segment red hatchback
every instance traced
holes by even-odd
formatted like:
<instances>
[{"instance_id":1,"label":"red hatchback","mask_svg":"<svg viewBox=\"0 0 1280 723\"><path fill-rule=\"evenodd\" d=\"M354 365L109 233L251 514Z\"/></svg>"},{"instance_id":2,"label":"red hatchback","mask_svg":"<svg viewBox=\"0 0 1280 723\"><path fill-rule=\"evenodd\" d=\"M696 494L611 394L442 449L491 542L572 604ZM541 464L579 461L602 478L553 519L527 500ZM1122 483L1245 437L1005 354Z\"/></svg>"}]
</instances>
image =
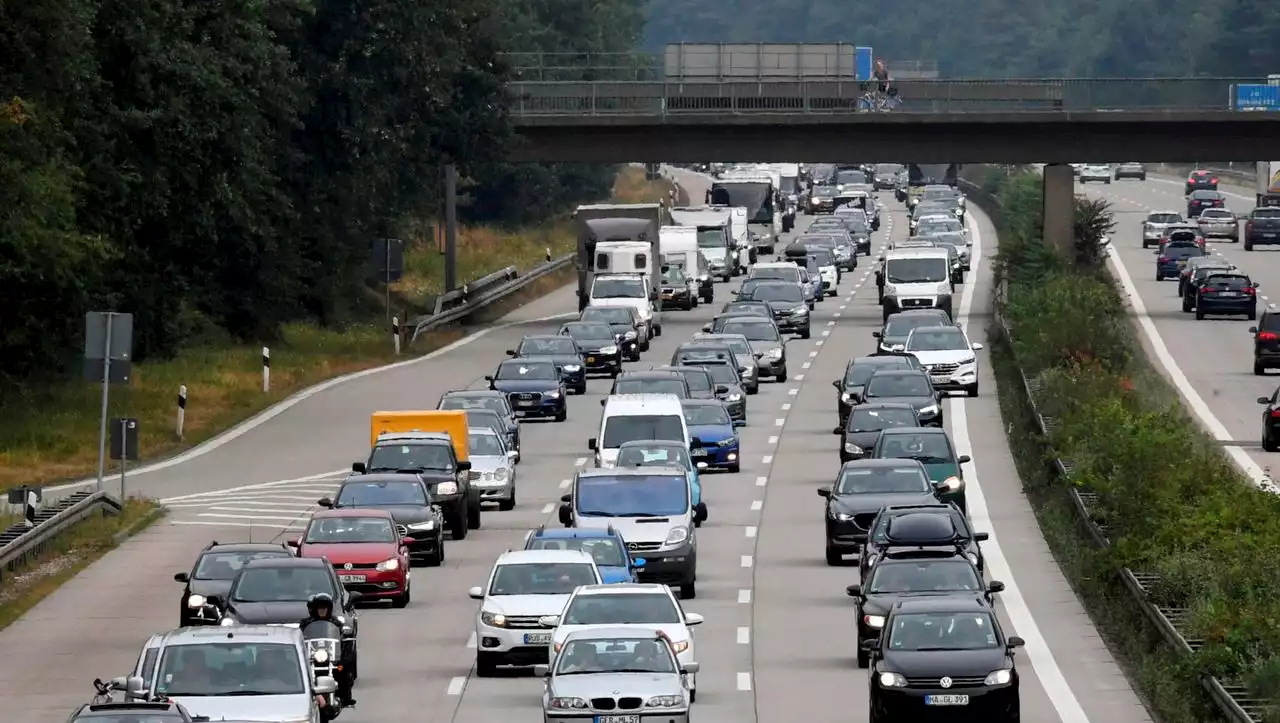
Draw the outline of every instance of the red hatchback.
<instances>
[{"instance_id":1,"label":"red hatchback","mask_svg":"<svg viewBox=\"0 0 1280 723\"><path fill-rule=\"evenodd\" d=\"M303 537L288 540L288 545L296 549L299 557L329 559L346 590L361 593L361 600L390 599L394 607L403 608L410 602L411 592L410 587L408 546L414 539L399 537L392 514L384 510L349 508L314 512Z\"/></svg>"}]
</instances>

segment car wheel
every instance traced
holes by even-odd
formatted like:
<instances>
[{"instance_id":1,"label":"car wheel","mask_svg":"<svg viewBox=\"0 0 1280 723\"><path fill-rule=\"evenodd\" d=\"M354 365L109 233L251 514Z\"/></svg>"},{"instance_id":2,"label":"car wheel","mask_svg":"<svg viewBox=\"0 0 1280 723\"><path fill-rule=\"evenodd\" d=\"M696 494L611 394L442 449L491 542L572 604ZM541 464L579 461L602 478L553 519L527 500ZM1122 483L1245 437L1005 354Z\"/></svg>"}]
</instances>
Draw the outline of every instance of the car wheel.
<instances>
[{"instance_id":1,"label":"car wheel","mask_svg":"<svg viewBox=\"0 0 1280 723\"><path fill-rule=\"evenodd\" d=\"M692 599L696 597L696 582L692 581L688 583L684 583L680 585L680 599Z\"/></svg>"},{"instance_id":2,"label":"car wheel","mask_svg":"<svg viewBox=\"0 0 1280 723\"><path fill-rule=\"evenodd\" d=\"M869 652L860 648L857 652L857 666L864 669L869 667L870 661Z\"/></svg>"},{"instance_id":3,"label":"car wheel","mask_svg":"<svg viewBox=\"0 0 1280 723\"><path fill-rule=\"evenodd\" d=\"M979 396L979 384L975 383L972 387L967 388L966 391L967 396L971 398L975 398Z\"/></svg>"},{"instance_id":4,"label":"car wheel","mask_svg":"<svg viewBox=\"0 0 1280 723\"><path fill-rule=\"evenodd\" d=\"M444 540L443 535L440 535L437 540L436 553L425 562L426 566L433 567L438 567L442 565L445 559L444 544Z\"/></svg>"},{"instance_id":5,"label":"car wheel","mask_svg":"<svg viewBox=\"0 0 1280 723\"><path fill-rule=\"evenodd\" d=\"M1249 251L1253 251L1253 244L1247 237L1244 243L1244 250Z\"/></svg>"},{"instance_id":6,"label":"car wheel","mask_svg":"<svg viewBox=\"0 0 1280 723\"><path fill-rule=\"evenodd\" d=\"M1280 451L1280 445L1268 434L1264 432L1261 442L1261 445L1264 451L1271 452Z\"/></svg>"},{"instance_id":7,"label":"car wheel","mask_svg":"<svg viewBox=\"0 0 1280 723\"><path fill-rule=\"evenodd\" d=\"M1188 295L1184 295L1183 299L1182 308L1183 313L1190 313L1193 309L1193 305L1191 302L1191 297Z\"/></svg>"},{"instance_id":8,"label":"car wheel","mask_svg":"<svg viewBox=\"0 0 1280 723\"><path fill-rule=\"evenodd\" d=\"M465 500L451 508L449 515L448 525L450 529L451 540L464 540L468 533L466 504Z\"/></svg>"},{"instance_id":9,"label":"car wheel","mask_svg":"<svg viewBox=\"0 0 1280 723\"><path fill-rule=\"evenodd\" d=\"M516 506L516 490L513 479L510 499L500 501L498 506L500 511L508 511L513 510Z\"/></svg>"},{"instance_id":10,"label":"car wheel","mask_svg":"<svg viewBox=\"0 0 1280 723\"><path fill-rule=\"evenodd\" d=\"M478 653L476 659L476 673L477 677L495 677L497 670L497 664L493 659L486 655Z\"/></svg>"},{"instance_id":11,"label":"car wheel","mask_svg":"<svg viewBox=\"0 0 1280 723\"><path fill-rule=\"evenodd\" d=\"M467 525L469 529L480 529L482 522L481 513L482 511L480 502L477 498L473 504L469 503L467 509Z\"/></svg>"},{"instance_id":12,"label":"car wheel","mask_svg":"<svg viewBox=\"0 0 1280 723\"><path fill-rule=\"evenodd\" d=\"M741 469L740 463L732 463L727 466L728 472L733 473L739 473Z\"/></svg>"},{"instance_id":13,"label":"car wheel","mask_svg":"<svg viewBox=\"0 0 1280 723\"><path fill-rule=\"evenodd\" d=\"M836 549L828 546L825 550L825 561L828 566L843 566L844 562L843 555Z\"/></svg>"},{"instance_id":14,"label":"car wheel","mask_svg":"<svg viewBox=\"0 0 1280 723\"><path fill-rule=\"evenodd\" d=\"M1256 308L1250 311L1247 316L1247 320L1251 321L1256 320L1257 315Z\"/></svg>"},{"instance_id":15,"label":"car wheel","mask_svg":"<svg viewBox=\"0 0 1280 723\"><path fill-rule=\"evenodd\" d=\"M575 387L575 394L580 395L585 395L587 391L587 385L585 381L583 383Z\"/></svg>"},{"instance_id":16,"label":"car wheel","mask_svg":"<svg viewBox=\"0 0 1280 723\"><path fill-rule=\"evenodd\" d=\"M799 337L806 340L811 338L811 329L806 329L798 335Z\"/></svg>"},{"instance_id":17,"label":"car wheel","mask_svg":"<svg viewBox=\"0 0 1280 723\"><path fill-rule=\"evenodd\" d=\"M781 383L785 383L788 378L787 370L784 365L778 372L775 376L775 381Z\"/></svg>"},{"instance_id":18,"label":"car wheel","mask_svg":"<svg viewBox=\"0 0 1280 723\"><path fill-rule=\"evenodd\" d=\"M392 599L392 607L398 609L402 609L408 606L411 600L410 586L406 583L405 592L401 595L397 596Z\"/></svg>"},{"instance_id":19,"label":"car wheel","mask_svg":"<svg viewBox=\"0 0 1280 723\"><path fill-rule=\"evenodd\" d=\"M1205 318L1205 314L1198 306L1195 313L1196 320L1202 320Z\"/></svg>"},{"instance_id":20,"label":"car wheel","mask_svg":"<svg viewBox=\"0 0 1280 723\"><path fill-rule=\"evenodd\" d=\"M557 412L554 418L554 421L559 423L567 421L567 407Z\"/></svg>"},{"instance_id":21,"label":"car wheel","mask_svg":"<svg viewBox=\"0 0 1280 723\"><path fill-rule=\"evenodd\" d=\"M1264 376L1266 369L1264 365L1257 361L1255 361L1253 367L1253 371L1254 375L1260 376Z\"/></svg>"},{"instance_id":22,"label":"car wheel","mask_svg":"<svg viewBox=\"0 0 1280 723\"><path fill-rule=\"evenodd\" d=\"M748 395L755 395L759 393L759 388L758 383L757 385L745 388Z\"/></svg>"}]
</instances>

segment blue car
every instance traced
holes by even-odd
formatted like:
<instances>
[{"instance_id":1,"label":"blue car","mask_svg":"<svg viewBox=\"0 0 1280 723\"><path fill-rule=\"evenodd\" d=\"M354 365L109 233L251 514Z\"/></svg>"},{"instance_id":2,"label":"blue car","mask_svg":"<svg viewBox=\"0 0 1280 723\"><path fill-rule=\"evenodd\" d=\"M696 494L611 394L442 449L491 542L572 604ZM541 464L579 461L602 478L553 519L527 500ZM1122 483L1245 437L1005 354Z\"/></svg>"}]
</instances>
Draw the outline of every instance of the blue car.
<instances>
[{"instance_id":1,"label":"blue car","mask_svg":"<svg viewBox=\"0 0 1280 723\"><path fill-rule=\"evenodd\" d=\"M557 422L564 422L567 418L567 389L556 363L548 359L513 359L501 362L494 374L483 377L491 388L506 395L517 418L552 418Z\"/></svg>"},{"instance_id":2,"label":"blue car","mask_svg":"<svg viewBox=\"0 0 1280 723\"><path fill-rule=\"evenodd\" d=\"M580 528L550 529L541 526L527 535L525 549L565 549L585 551L595 559L603 583L608 584L637 582L637 571L646 564L643 558L632 559L627 551L625 542L621 535L610 526L606 529Z\"/></svg>"},{"instance_id":3,"label":"blue car","mask_svg":"<svg viewBox=\"0 0 1280 723\"><path fill-rule=\"evenodd\" d=\"M740 442L735 428L745 425L745 421L732 419L724 403L718 400L700 400L684 399L682 403L686 424L693 440L692 451L693 458L699 469L713 467L726 469L730 472L740 472Z\"/></svg>"},{"instance_id":4,"label":"blue car","mask_svg":"<svg viewBox=\"0 0 1280 723\"><path fill-rule=\"evenodd\" d=\"M702 509L701 488L698 467L693 461L689 451L681 443L661 440L634 440L623 443L620 447L617 460L614 466L620 468L650 466L677 466L685 469L689 480L692 499L695 510ZM700 527L706 515L703 511L701 518L695 518L695 527Z\"/></svg>"},{"instance_id":5,"label":"blue car","mask_svg":"<svg viewBox=\"0 0 1280 723\"><path fill-rule=\"evenodd\" d=\"M1186 265L1189 258L1198 257L1207 255L1207 251L1193 241L1189 242L1174 241L1164 246L1157 252L1158 256L1156 263L1156 280L1160 281L1166 278L1179 278L1182 270Z\"/></svg>"}]
</instances>

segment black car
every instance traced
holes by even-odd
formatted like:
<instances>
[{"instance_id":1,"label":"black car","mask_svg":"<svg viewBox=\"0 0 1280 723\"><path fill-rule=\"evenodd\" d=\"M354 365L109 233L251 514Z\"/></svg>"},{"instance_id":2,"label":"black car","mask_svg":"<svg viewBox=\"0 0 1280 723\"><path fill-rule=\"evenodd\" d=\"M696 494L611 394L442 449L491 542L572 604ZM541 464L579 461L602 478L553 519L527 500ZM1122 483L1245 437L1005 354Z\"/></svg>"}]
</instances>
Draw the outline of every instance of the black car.
<instances>
[{"instance_id":1,"label":"black car","mask_svg":"<svg viewBox=\"0 0 1280 723\"><path fill-rule=\"evenodd\" d=\"M579 314L579 322L601 322L609 324L614 334L623 357L631 361L638 361L640 357L640 344L639 340L640 326L638 315L634 308L625 306L589 306Z\"/></svg>"},{"instance_id":2,"label":"black car","mask_svg":"<svg viewBox=\"0 0 1280 723\"><path fill-rule=\"evenodd\" d=\"M862 403L901 403L911 405L924 426L935 426L941 428L944 422L944 414L940 403L942 394L935 389L926 372L915 369L876 369L868 379L860 396Z\"/></svg>"},{"instance_id":3,"label":"black car","mask_svg":"<svg viewBox=\"0 0 1280 723\"><path fill-rule=\"evenodd\" d=\"M806 210L811 214L832 213L835 207L836 188L832 186L820 185L813 188L810 194L809 200L809 204Z\"/></svg>"},{"instance_id":4,"label":"black car","mask_svg":"<svg viewBox=\"0 0 1280 723\"><path fill-rule=\"evenodd\" d=\"M1178 296L1184 299L1183 311L1188 312L1194 308L1193 300L1188 307L1186 296L1186 291L1189 286L1193 285L1208 274L1236 268L1232 263L1224 258L1204 257L1197 259L1193 257L1183 269L1179 277Z\"/></svg>"},{"instance_id":5,"label":"black car","mask_svg":"<svg viewBox=\"0 0 1280 723\"><path fill-rule=\"evenodd\" d=\"M1262 313L1262 317L1257 326L1252 326L1247 330L1254 336L1253 353L1254 359L1252 372L1256 375L1264 375L1267 368L1280 367L1280 312L1264 308Z\"/></svg>"},{"instance_id":6,"label":"black car","mask_svg":"<svg viewBox=\"0 0 1280 723\"><path fill-rule=\"evenodd\" d=\"M689 399L718 399L715 380L705 368L698 366L660 366L649 370L653 372L673 372L683 376L689 391Z\"/></svg>"},{"instance_id":7,"label":"black car","mask_svg":"<svg viewBox=\"0 0 1280 723\"><path fill-rule=\"evenodd\" d=\"M698 398L709 399L714 398L714 393L710 386L695 395L688 382L685 374L669 369L664 370L629 371L616 378L609 393L610 396L620 394L673 394L682 399ZM602 404L607 400L601 400Z\"/></svg>"},{"instance_id":8,"label":"black car","mask_svg":"<svg viewBox=\"0 0 1280 723\"><path fill-rule=\"evenodd\" d=\"M1265 451L1272 452L1280 451L1280 388L1269 397L1258 397L1257 402L1265 406L1262 422L1262 435L1261 445Z\"/></svg>"},{"instance_id":9,"label":"black car","mask_svg":"<svg viewBox=\"0 0 1280 723\"><path fill-rule=\"evenodd\" d=\"M839 471L834 485L819 487L816 493L825 500L825 561L830 566L843 565L843 555L857 552L866 542L869 531L880 510L887 506L921 504L937 501L934 487L922 465L908 460L875 460L846 461Z\"/></svg>"},{"instance_id":10,"label":"black car","mask_svg":"<svg viewBox=\"0 0 1280 723\"><path fill-rule=\"evenodd\" d=\"M967 596L981 595L988 600L1005 588L1002 582L984 583L982 573L962 555L952 550L925 549L883 552L873 566L869 577L863 583L846 586L846 594L856 601L856 620L859 667L864 668L869 665L869 656L864 643L880 638L888 614L900 600L954 595Z\"/></svg>"},{"instance_id":11,"label":"black car","mask_svg":"<svg viewBox=\"0 0 1280 723\"><path fill-rule=\"evenodd\" d=\"M1210 171L1202 170L1195 170L1189 174L1185 187L1185 195L1189 195L1196 191L1203 190L1217 190L1219 182L1219 178Z\"/></svg>"},{"instance_id":12,"label":"black car","mask_svg":"<svg viewBox=\"0 0 1280 723\"><path fill-rule=\"evenodd\" d=\"M517 419L506 395L492 390L458 390L447 392L441 396L436 409L443 410L456 410L467 411L475 409L487 409L498 415L505 428L509 448L519 451L521 438Z\"/></svg>"},{"instance_id":13,"label":"black car","mask_svg":"<svg viewBox=\"0 0 1280 723\"><path fill-rule=\"evenodd\" d=\"M426 518L427 511L413 509L435 505L443 508L445 525L450 528L453 539L465 539L468 530L481 527L482 491L470 483L479 472L472 473L469 460L457 460L451 438L445 433L399 432L380 435L366 461L353 463L352 474L339 490L340 507L372 506L377 499L385 499L389 505L405 505L398 514L390 508L398 523L408 525ZM398 487L380 492L387 484L402 483L411 487L422 486L430 496L430 504L423 503L420 494L408 488ZM344 496L349 485L370 485L358 494L353 491ZM326 496L318 503L323 507L333 506L332 500ZM401 498L408 499L407 503L395 502Z\"/></svg>"},{"instance_id":14,"label":"black car","mask_svg":"<svg viewBox=\"0 0 1280 723\"><path fill-rule=\"evenodd\" d=\"M211 720L205 716L192 716L186 708L177 702L124 701L120 702L109 702L84 704L71 717L67 723L182 723L205 722Z\"/></svg>"},{"instance_id":15,"label":"black car","mask_svg":"<svg viewBox=\"0 0 1280 723\"><path fill-rule=\"evenodd\" d=\"M894 548L934 548L946 550L958 550L981 571L985 571L985 560L979 544L989 538L989 533L973 531L965 514L953 504L940 502L926 504L889 506L881 510L872 524L866 544L861 547L859 561L860 579L867 579L875 562L884 551Z\"/></svg>"},{"instance_id":16,"label":"black car","mask_svg":"<svg viewBox=\"0 0 1280 723\"><path fill-rule=\"evenodd\" d=\"M691 340L681 345L673 355L672 361L673 365L687 364L696 365L711 359L718 360L731 358L738 365L742 386L748 395L758 394L760 381L756 359L748 341L741 335L721 335L696 333Z\"/></svg>"},{"instance_id":17,"label":"black car","mask_svg":"<svg viewBox=\"0 0 1280 723\"><path fill-rule=\"evenodd\" d=\"M889 316L880 330L871 333L877 340L876 354L886 354L897 353L894 347L905 346L907 338L916 327L955 325L947 311L940 309L916 309L897 312Z\"/></svg>"},{"instance_id":18,"label":"black car","mask_svg":"<svg viewBox=\"0 0 1280 723\"><path fill-rule=\"evenodd\" d=\"M842 426L854 405L863 403L863 393L867 382L873 373L879 370L923 370L916 356L904 354L857 357L847 364L843 377L832 382L832 386L836 388L838 397L838 417Z\"/></svg>"},{"instance_id":19,"label":"black car","mask_svg":"<svg viewBox=\"0 0 1280 723\"><path fill-rule=\"evenodd\" d=\"M493 374L484 377L491 389L507 394L516 415L521 418L551 418L556 422L567 421L567 389L556 365L549 361L526 359L502 361Z\"/></svg>"},{"instance_id":20,"label":"black car","mask_svg":"<svg viewBox=\"0 0 1280 723\"><path fill-rule=\"evenodd\" d=\"M515 349L507 350L507 355L517 359L545 359L555 364L566 386L578 394L585 394L587 387L584 353L572 338L564 335L530 335L523 338Z\"/></svg>"},{"instance_id":21,"label":"black car","mask_svg":"<svg viewBox=\"0 0 1280 723\"><path fill-rule=\"evenodd\" d=\"M411 536L415 541L409 548L410 559L432 561L442 556L443 530L447 525L454 540L465 539L468 529L472 528L464 517L465 511L458 513L451 504L448 515L443 514L430 484L417 474L400 473L396 474L369 474L350 477L342 485L333 498L325 497L318 501L319 506L328 509L343 509L356 508L385 510L391 514L402 537ZM441 483L437 481L434 486L438 488Z\"/></svg>"},{"instance_id":22,"label":"black car","mask_svg":"<svg viewBox=\"0 0 1280 723\"><path fill-rule=\"evenodd\" d=\"M914 428L920 425L918 417L911 405L896 403L878 403L855 406L841 425L833 429L833 433L841 435L840 459L842 463L864 458L871 453L882 431L893 428L901 427Z\"/></svg>"},{"instance_id":23,"label":"black car","mask_svg":"<svg viewBox=\"0 0 1280 723\"><path fill-rule=\"evenodd\" d=\"M351 628L353 644L358 624L354 603L361 597L360 593L345 590L330 562L322 558L272 558L253 560L243 566L225 597L220 597L215 601L226 625L234 623L252 625L298 623L308 615L307 603L315 594L328 594L334 601L334 612L340 625Z\"/></svg>"},{"instance_id":24,"label":"black car","mask_svg":"<svg viewBox=\"0 0 1280 723\"><path fill-rule=\"evenodd\" d=\"M936 709L963 706L965 718L996 723L1017 723L1020 719L1019 679L1014 660L1014 650L1025 643L1019 636L1006 637L990 603L981 595L957 595L900 600L887 615L884 638L866 643L870 653L869 688L870 722L928 720Z\"/></svg>"},{"instance_id":25,"label":"black car","mask_svg":"<svg viewBox=\"0 0 1280 723\"><path fill-rule=\"evenodd\" d=\"M698 378L697 387L701 389L701 377L705 374L710 381L715 399L722 402L735 422L745 422L747 418L746 394L736 363L730 359L725 361L705 360L671 368L685 373L691 389L695 387L694 379Z\"/></svg>"},{"instance_id":26,"label":"black car","mask_svg":"<svg viewBox=\"0 0 1280 723\"><path fill-rule=\"evenodd\" d=\"M1167 243L1163 243L1156 259L1156 280L1161 281L1167 278L1180 278L1182 270L1190 259L1207 256L1208 252L1204 247L1192 241L1181 241L1175 240Z\"/></svg>"},{"instance_id":27,"label":"black car","mask_svg":"<svg viewBox=\"0 0 1280 723\"><path fill-rule=\"evenodd\" d=\"M792 282L777 281L769 283L762 283L745 292L744 300L765 301L771 308L780 331L784 333L794 333L804 340L811 337L810 313L800 285Z\"/></svg>"},{"instance_id":28,"label":"black car","mask_svg":"<svg viewBox=\"0 0 1280 723\"><path fill-rule=\"evenodd\" d=\"M1203 210L1210 208L1225 208L1225 195L1216 190L1195 190L1186 197L1187 205L1187 218L1192 219L1198 217Z\"/></svg>"},{"instance_id":29,"label":"black car","mask_svg":"<svg viewBox=\"0 0 1280 723\"><path fill-rule=\"evenodd\" d=\"M725 304L720 311L716 318L723 316L742 314L751 314L763 316L772 319L775 317L772 309L767 302L759 301L741 300L743 301L732 301Z\"/></svg>"},{"instance_id":30,"label":"black car","mask_svg":"<svg viewBox=\"0 0 1280 723\"><path fill-rule=\"evenodd\" d=\"M1184 297L1183 306L1185 311L1189 301L1194 306L1196 319L1201 321L1208 315L1245 315L1250 321L1257 318L1257 283L1251 280L1249 276L1237 270L1223 271L1216 273L1211 273L1198 280Z\"/></svg>"},{"instance_id":31,"label":"black car","mask_svg":"<svg viewBox=\"0 0 1280 723\"><path fill-rule=\"evenodd\" d=\"M559 330L559 335L569 337L577 344L583 355L586 374L605 374L615 377L622 371L624 357L622 340L611 324L601 321L580 321L565 323ZM640 352L636 351L636 359Z\"/></svg>"},{"instance_id":32,"label":"black car","mask_svg":"<svg viewBox=\"0 0 1280 723\"><path fill-rule=\"evenodd\" d=\"M293 552L284 544L252 543L231 543L223 544L213 541L202 550L190 572L179 572L174 575L175 581L185 584L180 602L179 627L219 624L216 612L207 602L209 597L225 597L236 575L243 566L251 560L265 558L293 557Z\"/></svg>"}]
</instances>

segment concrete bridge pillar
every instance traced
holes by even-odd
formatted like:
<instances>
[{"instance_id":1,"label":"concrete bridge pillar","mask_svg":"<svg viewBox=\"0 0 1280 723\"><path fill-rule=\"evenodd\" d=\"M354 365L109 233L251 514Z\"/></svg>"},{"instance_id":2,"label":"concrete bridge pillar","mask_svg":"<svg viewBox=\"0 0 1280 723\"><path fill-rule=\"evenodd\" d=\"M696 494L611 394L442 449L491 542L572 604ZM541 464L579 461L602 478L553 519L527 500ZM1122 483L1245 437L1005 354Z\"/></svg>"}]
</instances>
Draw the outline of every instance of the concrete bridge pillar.
<instances>
[{"instance_id":1,"label":"concrete bridge pillar","mask_svg":"<svg viewBox=\"0 0 1280 723\"><path fill-rule=\"evenodd\" d=\"M1074 213L1074 176L1070 164L1046 164L1043 168L1043 230L1045 242L1060 251L1069 262L1075 262Z\"/></svg>"}]
</instances>

